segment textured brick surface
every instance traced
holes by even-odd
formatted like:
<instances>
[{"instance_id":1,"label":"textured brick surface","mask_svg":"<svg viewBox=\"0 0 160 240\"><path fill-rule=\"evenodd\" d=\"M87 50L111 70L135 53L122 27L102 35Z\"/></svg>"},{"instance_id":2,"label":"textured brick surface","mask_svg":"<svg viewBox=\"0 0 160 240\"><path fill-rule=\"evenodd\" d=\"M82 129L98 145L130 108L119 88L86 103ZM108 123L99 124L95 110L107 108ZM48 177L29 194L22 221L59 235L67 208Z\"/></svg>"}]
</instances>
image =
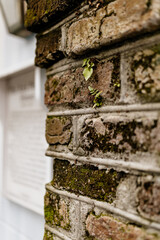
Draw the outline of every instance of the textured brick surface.
<instances>
[{"instance_id":1,"label":"textured brick surface","mask_svg":"<svg viewBox=\"0 0 160 240\"><path fill-rule=\"evenodd\" d=\"M47 78L45 86L45 103L51 111L55 111L52 116L48 116L46 122L46 139L49 144L47 155L54 156L53 179L47 186L47 191L45 197L45 212L46 230L44 240L52 239L95 240L159 240L160 226L160 186L159 182L160 142L160 115L159 111L160 91L160 37L159 33L160 25L160 0L89 0L85 1L61 0L28 0L28 10L26 20L26 26L37 33L36 65L47 68ZM87 82L84 80L82 62L86 57L94 64L93 73ZM88 86L102 92L102 108L91 109L94 103L94 96L89 93ZM76 13L63 21L59 22L72 12ZM89 5L82 8L81 2ZM76 6L82 9L77 11ZM49 231L53 230L54 234Z\"/></svg>"},{"instance_id":2,"label":"textured brick surface","mask_svg":"<svg viewBox=\"0 0 160 240\"><path fill-rule=\"evenodd\" d=\"M155 102L160 100L160 45L156 45L156 46L139 51L134 55L132 60L131 67L132 73L133 71L132 81L134 85L136 93L141 100L146 102L153 101Z\"/></svg>"},{"instance_id":3,"label":"textured brick surface","mask_svg":"<svg viewBox=\"0 0 160 240\"><path fill-rule=\"evenodd\" d=\"M46 139L49 144L68 144L71 138L72 133L71 128L71 120L70 118L60 117L48 117L46 121Z\"/></svg>"},{"instance_id":4,"label":"textured brick surface","mask_svg":"<svg viewBox=\"0 0 160 240\"><path fill-rule=\"evenodd\" d=\"M159 221L160 223L160 184L153 181L145 181L141 187L138 192L138 202L139 204L138 209L140 213L143 217L157 221Z\"/></svg>"},{"instance_id":5,"label":"textured brick surface","mask_svg":"<svg viewBox=\"0 0 160 240\"><path fill-rule=\"evenodd\" d=\"M157 134L159 131L159 125L158 120L146 116L136 117L136 113L134 118L126 115L122 115L108 116L104 116L97 118L89 118L85 120L81 130L80 128L80 144L83 149L90 152L90 153L94 152L98 154L100 152L127 153L127 154L131 153L142 152L154 152L159 153L160 145L159 138Z\"/></svg>"},{"instance_id":6,"label":"textured brick surface","mask_svg":"<svg viewBox=\"0 0 160 240\"><path fill-rule=\"evenodd\" d=\"M143 230L137 227L131 225L127 225L108 216L100 216L98 217L92 214L91 214L87 217L86 222L86 228L89 234L88 238L86 236L86 240L89 239L96 240L106 240L108 239L117 240L158 240L159 238L144 233Z\"/></svg>"},{"instance_id":7,"label":"textured brick surface","mask_svg":"<svg viewBox=\"0 0 160 240\"><path fill-rule=\"evenodd\" d=\"M37 35L37 42L36 53L35 64L40 67L48 67L56 61L57 61L65 56L63 54L61 51L61 29L56 29L58 30L52 31L44 35Z\"/></svg>"},{"instance_id":8,"label":"textured brick surface","mask_svg":"<svg viewBox=\"0 0 160 240\"><path fill-rule=\"evenodd\" d=\"M118 102L120 95L120 60L119 56L114 56L116 57L111 58L95 63L94 72L91 78L86 83L86 81L83 75L83 68L72 69L60 75L60 76L56 75L48 77L45 88L45 104L50 105L58 104L56 105L67 103L75 107L75 106L79 104L87 106L92 106L94 97L89 94L88 86L92 86L93 88L97 89L102 92L103 104L108 103L114 103Z\"/></svg>"},{"instance_id":9,"label":"textured brick surface","mask_svg":"<svg viewBox=\"0 0 160 240\"><path fill-rule=\"evenodd\" d=\"M69 55L73 53L78 55L83 53L86 51L97 48L102 45L106 45L115 41L118 41L125 38L130 37L138 33L141 33L145 31L152 31L159 28L160 18L159 12L160 8L159 0L154 0L150 1L142 0L141 1L137 0L116 0L107 2L107 6L97 11L95 15L90 17L86 17L76 22L71 25L68 31L68 40L67 44L68 48L67 51Z\"/></svg>"},{"instance_id":10,"label":"textured brick surface","mask_svg":"<svg viewBox=\"0 0 160 240\"><path fill-rule=\"evenodd\" d=\"M116 195L116 191L117 187L120 182L120 180L124 178L125 174L122 172L117 172L113 170L108 171L104 170L98 170L98 168L93 166L85 165L80 166L76 165L71 165L68 161L64 161L56 159L54 167L54 177L52 182L53 186L60 189L64 189L74 193L84 195L101 200L108 201L106 202L111 202L115 199Z\"/></svg>"},{"instance_id":11,"label":"textured brick surface","mask_svg":"<svg viewBox=\"0 0 160 240\"><path fill-rule=\"evenodd\" d=\"M30 31L37 32L41 31L53 25L62 19L66 17L69 13L73 11L73 9L80 5L83 1L84 0L38 0L40 1L34 0L28 0L28 8L25 20L25 25Z\"/></svg>"}]
</instances>

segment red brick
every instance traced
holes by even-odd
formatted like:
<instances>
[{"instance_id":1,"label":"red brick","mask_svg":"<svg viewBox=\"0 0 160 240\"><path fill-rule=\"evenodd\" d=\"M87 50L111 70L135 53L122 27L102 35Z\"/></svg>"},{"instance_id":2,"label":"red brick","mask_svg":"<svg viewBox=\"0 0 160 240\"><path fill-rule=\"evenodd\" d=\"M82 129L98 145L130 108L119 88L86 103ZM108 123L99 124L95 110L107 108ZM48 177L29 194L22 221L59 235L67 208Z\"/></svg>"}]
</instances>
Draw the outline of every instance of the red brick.
<instances>
[{"instance_id":1,"label":"red brick","mask_svg":"<svg viewBox=\"0 0 160 240\"><path fill-rule=\"evenodd\" d=\"M157 240L160 238L157 238L151 235L147 234L141 229L139 228L128 224L128 225L116 220L111 217L107 216L98 216L100 217L95 216L92 214L91 214L87 217L86 222L86 228L89 234L89 235L88 239L90 239L89 237L93 237L92 240L105 240L109 239L116 240Z\"/></svg>"}]
</instances>

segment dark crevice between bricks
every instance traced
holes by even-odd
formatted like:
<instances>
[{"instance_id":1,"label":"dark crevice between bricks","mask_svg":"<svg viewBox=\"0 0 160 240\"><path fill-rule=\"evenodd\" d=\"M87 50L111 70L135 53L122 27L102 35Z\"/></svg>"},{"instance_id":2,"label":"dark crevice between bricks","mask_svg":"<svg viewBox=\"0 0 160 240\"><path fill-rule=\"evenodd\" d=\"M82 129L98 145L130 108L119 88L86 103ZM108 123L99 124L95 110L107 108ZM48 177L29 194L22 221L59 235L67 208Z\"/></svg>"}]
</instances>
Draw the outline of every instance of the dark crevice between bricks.
<instances>
[{"instance_id":1,"label":"dark crevice between bricks","mask_svg":"<svg viewBox=\"0 0 160 240\"><path fill-rule=\"evenodd\" d=\"M28 8L25 19L25 26L28 30L36 33L41 32L50 27L54 25L66 17L74 11L81 6L82 3L86 4L86 0L41 0L37 1L28 1Z\"/></svg>"}]
</instances>

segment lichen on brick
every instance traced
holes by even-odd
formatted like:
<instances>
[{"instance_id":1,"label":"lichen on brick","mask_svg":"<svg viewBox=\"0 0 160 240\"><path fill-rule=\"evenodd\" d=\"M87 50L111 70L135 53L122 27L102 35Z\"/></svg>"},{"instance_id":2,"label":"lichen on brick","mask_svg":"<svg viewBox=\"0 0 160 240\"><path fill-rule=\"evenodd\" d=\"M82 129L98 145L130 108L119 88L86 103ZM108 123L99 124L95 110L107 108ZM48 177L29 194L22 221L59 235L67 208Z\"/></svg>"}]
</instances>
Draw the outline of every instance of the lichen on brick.
<instances>
[{"instance_id":1,"label":"lichen on brick","mask_svg":"<svg viewBox=\"0 0 160 240\"><path fill-rule=\"evenodd\" d=\"M135 153L138 151L145 152L149 151L153 152L156 144L158 144L158 140L156 143L156 138L155 133L158 128L158 120L132 119L125 119L117 117L112 121L108 120L104 117L97 118L90 118L85 120L80 133L80 146L85 150L91 153L99 151L105 153L109 152L120 153Z\"/></svg>"},{"instance_id":2,"label":"lichen on brick","mask_svg":"<svg viewBox=\"0 0 160 240\"><path fill-rule=\"evenodd\" d=\"M64 229L69 230L70 228L69 209L69 203L67 202L58 195L53 193L47 192L46 193L44 200L44 210L45 220L47 224L55 226L58 226Z\"/></svg>"},{"instance_id":3,"label":"lichen on brick","mask_svg":"<svg viewBox=\"0 0 160 240\"><path fill-rule=\"evenodd\" d=\"M153 102L159 101L160 97L160 45L156 45L156 46L140 51L134 55L133 60L131 67L132 68L133 76L132 81L134 85L139 97L143 100L148 101L155 101Z\"/></svg>"},{"instance_id":4,"label":"lichen on brick","mask_svg":"<svg viewBox=\"0 0 160 240\"><path fill-rule=\"evenodd\" d=\"M56 159L55 161L54 168L54 177L52 183L53 186L59 189L64 189L68 191L72 192L76 194L86 195L86 196L111 203L113 202L116 197L116 191L117 187L122 179L126 176L124 172L118 172L112 169L108 171L104 169L100 171L97 167L90 165L82 165L82 166L70 164L68 161L64 161Z\"/></svg>"}]
</instances>

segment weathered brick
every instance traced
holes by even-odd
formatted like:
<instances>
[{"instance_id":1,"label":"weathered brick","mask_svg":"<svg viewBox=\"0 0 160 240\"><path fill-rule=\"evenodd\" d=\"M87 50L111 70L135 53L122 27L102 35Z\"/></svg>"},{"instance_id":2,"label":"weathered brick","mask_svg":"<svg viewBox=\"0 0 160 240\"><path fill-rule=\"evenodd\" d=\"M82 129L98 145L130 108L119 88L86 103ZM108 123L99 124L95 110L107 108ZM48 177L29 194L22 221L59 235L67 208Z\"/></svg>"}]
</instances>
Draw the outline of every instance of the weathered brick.
<instances>
[{"instance_id":1,"label":"weathered brick","mask_svg":"<svg viewBox=\"0 0 160 240\"><path fill-rule=\"evenodd\" d=\"M77 7L81 5L81 3L85 1L83 0L35 0L28 0L28 7L25 19L25 25L27 29L34 32L38 32L42 31L47 28L54 25L56 23L63 19Z\"/></svg>"},{"instance_id":2,"label":"weathered brick","mask_svg":"<svg viewBox=\"0 0 160 240\"><path fill-rule=\"evenodd\" d=\"M160 223L160 184L153 181L145 181L139 189L138 194L138 210L143 217L156 221L159 221Z\"/></svg>"},{"instance_id":3,"label":"weathered brick","mask_svg":"<svg viewBox=\"0 0 160 240\"><path fill-rule=\"evenodd\" d=\"M53 186L59 189L64 189L71 192L78 194L89 196L89 197L109 202L111 203L116 197L116 191L117 187L121 180L125 177L125 173L123 172L119 172L112 170L112 169L108 171L104 169L105 170L98 170L98 168L91 165L82 165L82 166L70 164L68 161L64 161L56 159L55 161L54 168L54 177L52 183Z\"/></svg>"},{"instance_id":4,"label":"weathered brick","mask_svg":"<svg viewBox=\"0 0 160 240\"><path fill-rule=\"evenodd\" d=\"M71 119L66 117L47 117L46 124L46 139L49 144L67 144L70 142L72 134L71 127L72 126Z\"/></svg>"},{"instance_id":5,"label":"weathered brick","mask_svg":"<svg viewBox=\"0 0 160 240\"><path fill-rule=\"evenodd\" d=\"M35 37L37 37L36 56L35 60L35 64L40 67L46 67L46 68L53 64L55 62L63 58L64 56L61 50L61 29L56 29L58 30L54 30L44 35L39 35L39 34Z\"/></svg>"},{"instance_id":6,"label":"weathered brick","mask_svg":"<svg viewBox=\"0 0 160 240\"><path fill-rule=\"evenodd\" d=\"M98 10L93 16L89 17L85 17L75 22L70 26L68 31L67 52L69 54L75 54L79 55L85 52L103 45L107 45L111 43L116 42L128 37L142 33L155 30L159 28L160 18L159 12L160 8L159 0L154 0L150 1L144 0L115 0L111 1L107 1L105 7Z\"/></svg>"},{"instance_id":7,"label":"weathered brick","mask_svg":"<svg viewBox=\"0 0 160 240\"><path fill-rule=\"evenodd\" d=\"M45 200L44 205L45 203L44 210L45 220L48 225L58 226L62 228L67 230L70 229L69 209L69 201L65 199L64 199L58 195L47 191L44 199Z\"/></svg>"},{"instance_id":8,"label":"weathered brick","mask_svg":"<svg viewBox=\"0 0 160 240\"><path fill-rule=\"evenodd\" d=\"M132 225L123 223L111 217L102 215L100 216L96 216L91 213L92 214L89 214L86 220L86 228L88 232L88 237L84 238L87 240L87 239L98 240L105 240L109 239L116 240L157 240L160 238L158 236L154 236L146 233L141 229Z\"/></svg>"},{"instance_id":9,"label":"weathered brick","mask_svg":"<svg viewBox=\"0 0 160 240\"><path fill-rule=\"evenodd\" d=\"M159 154L160 150L160 140L157 133L159 132L159 122L156 116L151 118L146 116L142 114L142 116L126 114L125 115L121 114L122 115L116 114L118 115L112 115L112 117L108 115L102 115L101 117L93 118L87 118L79 131L80 145L87 152L96 154L103 153L127 153L125 154L140 152L147 152Z\"/></svg>"},{"instance_id":10,"label":"weathered brick","mask_svg":"<svg viewBox=\"0 0 160 240\"><path fill-rule=\"evenodd\" d=\"M83 75L83 68L71 69L59 76L58 75L50 76L47 81L45 87L45 104L50 105L57 105L67 103L73 106L78 105L93 106L93 101L94 97L89 93L88 86L92 86L93 88L97 89L102 92L103 101L103 105L109 103L117 103L120 97L120 59L119 55L108 59L95 63L95 65L92 77L86 82Z\"/></svg>"},{"instance_id":11,"label":"weathered brick","mask_svg":"<svg viewBox=\"0 0 160 240\"><path fill-rule=\"evenodd\" d=\"M153 101L151 102L156 102L160 100L160 45L156 45L156 46L137 52L132 58L131 66L132 72L132 79L131 79L135 89L137 96L144 102L148 102Z\"/></svg>"}]
</instances>

